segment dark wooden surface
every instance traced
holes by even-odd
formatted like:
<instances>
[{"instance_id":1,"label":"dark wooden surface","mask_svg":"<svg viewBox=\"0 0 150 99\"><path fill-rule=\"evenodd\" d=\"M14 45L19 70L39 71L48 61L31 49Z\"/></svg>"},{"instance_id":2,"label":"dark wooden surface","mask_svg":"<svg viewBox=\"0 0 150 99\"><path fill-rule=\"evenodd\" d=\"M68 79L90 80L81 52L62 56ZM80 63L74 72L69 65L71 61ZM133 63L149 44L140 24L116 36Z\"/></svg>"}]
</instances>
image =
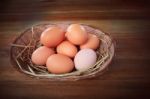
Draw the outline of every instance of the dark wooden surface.
<instances>
[{"instance_id":1,"label":"dark wooden surface","mask_svg":"<svg viewBox=\"0 0 150 99\"><path fill-rule=\"evenodd\" d=\"M59 99L57 98L66 99L74 99L78 98L85 99L137 99L150 99L150 43L150 15L149 2L145 0L132 0L134 1L126 0L62 0L1 0L0 3L0 68L0 99L7 99L5 98L14 99ZM112 35L116 41L116 53L113 61L110 65L109 70L102 75L95 78L89 79L73 82L65 82L51 81L43 79L37 79L29 77L17 71L11 64L9 58L10 43L25 29L35 24L44 22L72 22L88 24L95 26Z\"/></svg>"}]
</instances>

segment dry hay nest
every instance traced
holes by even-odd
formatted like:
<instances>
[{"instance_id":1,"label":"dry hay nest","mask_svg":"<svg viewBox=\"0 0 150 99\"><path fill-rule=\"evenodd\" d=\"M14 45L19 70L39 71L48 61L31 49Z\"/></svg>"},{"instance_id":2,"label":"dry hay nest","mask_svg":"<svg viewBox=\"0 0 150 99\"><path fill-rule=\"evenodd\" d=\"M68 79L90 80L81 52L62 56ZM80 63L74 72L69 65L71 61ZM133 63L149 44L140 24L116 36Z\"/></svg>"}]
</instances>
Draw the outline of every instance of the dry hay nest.
<instances>
[{"instance_id":1,"label":"dry hay nest","mask_svg":"<svg viewBox=\"0 0 150 99\"><path fill-rule=\"evenodd\" d=\"M41 78L47 78L51 80L56 80L60 81L65 80L77 80L81 79L90 78L100 74L107 68L112 59L114 55L114 44L112 38L107 34L98 29L88 25L82 24L81 25L85 28L88 33L92 33L96 35L101 41L100 47L96 50L97 56L98 56L96 64L86 71L82 72L75 70L69 73L63 74L52 74L48 72L46 67L44 66L39 66L32 63L31 59L31 55L33 51L41 45L39 42L39 39L42 32L49 27L54 26L59 26L64 29L66 29L70 24L63 23L59 24L54 24L48 23L50 24L42 24L36 25L30 28L29 28L22 33L21 34L21 35L17 37L13 43L12 43L10 52L11 58L11 63L20 71L26 74L30 75L34 77Z\"/></svg>"}]
</instances>

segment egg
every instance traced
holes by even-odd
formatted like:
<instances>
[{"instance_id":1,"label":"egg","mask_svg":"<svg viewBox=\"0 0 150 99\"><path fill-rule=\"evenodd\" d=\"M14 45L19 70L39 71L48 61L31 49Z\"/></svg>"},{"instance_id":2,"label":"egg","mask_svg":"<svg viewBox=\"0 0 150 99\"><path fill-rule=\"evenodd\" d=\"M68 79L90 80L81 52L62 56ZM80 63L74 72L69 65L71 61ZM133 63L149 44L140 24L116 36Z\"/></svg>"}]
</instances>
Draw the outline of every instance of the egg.
<instances>
[{"instance_id":1,"label":"egg","mask_svg":"<svg viewBox=\"0 0 150 99\"><path fill-rule=\"evenodd\" d=\"M96 50L99 46L100 42L99 38L95 35L94 34L90 34L89 33L87 42L81 45L80 44L80 49L88 48Z\"/></svg>"},{"instance_id":2,"label":"egg","mask_svg":"<svg viewBox=\"0 0 150 99\"><path fill-rule=\"evenodd\" d=\"M72 43L76 45L80 45L85 43L87 41L88 37L88 35L86 31L83 26L82 26L79 24L71 24L67 29L67 31L66 36L68 40Z\"/></svg>"},{"instance_id":3,"label":"egg","mask_svg":"<svg viewBox=\"0 0 150 99\"><path fill-rule=\"evenodd\" d=\"M55 27L51 27L47 29L43 32L42 33L40 38L40 42L45 46L50 47L55 47L64 40L65 36L65 32L59 27L53 26Z\"/></svg>"},{"instance_id":4,"label":"egg","mask_svg":"<svg viewBox=\"0 0 150 99\"><path fill-rule=\"evenodd\" d=\"M56 49L57 51L57 53L65 55L72 58L76 55L77 51L77 47L68 41L64 41L58 45Z\"/></svg>"},{"instance_id":5,"label":"egg","mask_svg":"<svg viewBox=\"0 0 150 99\"><path fill-rule=\"evenodd\" d=\"M96 52L94 50L90 49L83 49L79 51L76 55L74 59L75 67L77 70L81 71L85 71L91 67L96 63L97 57Z\"/></svg>"},{"instance_id":6,"label":"egg","mask_svg":"<svg viewBox=\"0 0 150 99\"><path fill-rule=\"evenodd\" d=\"M50 56L47 60L46 65L48 69L48 71L55 74L59 74L68 73L72 71L74 67L74 64L72 60L68 57L64 55L60 54L54 54Z\"/></svg>"},{"instance_id":7,"label":"egg","mask_svg":"<svg viewBox=\"0 0 150 99\"><path fill-rule=\"evenodd\" d=\"M53 52L55 51L50 48L44 46L37 48L32 54L31 59L34 64L39 65L45 65L48 57L56 52Z\"/></svg>"}]
</instances>

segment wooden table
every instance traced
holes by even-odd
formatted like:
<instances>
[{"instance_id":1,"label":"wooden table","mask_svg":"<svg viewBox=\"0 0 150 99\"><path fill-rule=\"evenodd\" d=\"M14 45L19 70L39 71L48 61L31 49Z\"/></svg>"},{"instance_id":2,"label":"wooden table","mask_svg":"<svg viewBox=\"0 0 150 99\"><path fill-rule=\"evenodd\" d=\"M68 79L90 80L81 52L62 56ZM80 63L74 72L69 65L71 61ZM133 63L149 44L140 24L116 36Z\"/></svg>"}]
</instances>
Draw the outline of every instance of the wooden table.
<instances>
[{"instance_id":1,"label":"wooden table","mask_svg":"<svg viewBox=\"0 0 150 99\"><path fill-rule=\"evenodd\" d=\"M132 99L146 99L150 98L150 48L149 44L150 40L150 12L148 0L146 1L138 0L134 1L126 0L84 0L86 1L78 0L15 0L11 1L7 0L3 0L0 4L1 11L0 14L0 64L0 99L7 99L5 98L14 99L59 99L57 98L66 99L77 99L75 98L88 99L127 99L131 98ZM116 42L116 51L115 56L110 66L109 70L102 75L95 78L82 80L73 82L74 81L57 82L59 81L51 81L43 79L37 79L29 77L24 74L17 71L11 64L9 58L10 44L22 31L31 26L43 22L52 22L56 23L61 22L71 22L89 24L95 26L112 35Z\"/></svg>"}]
</instances>

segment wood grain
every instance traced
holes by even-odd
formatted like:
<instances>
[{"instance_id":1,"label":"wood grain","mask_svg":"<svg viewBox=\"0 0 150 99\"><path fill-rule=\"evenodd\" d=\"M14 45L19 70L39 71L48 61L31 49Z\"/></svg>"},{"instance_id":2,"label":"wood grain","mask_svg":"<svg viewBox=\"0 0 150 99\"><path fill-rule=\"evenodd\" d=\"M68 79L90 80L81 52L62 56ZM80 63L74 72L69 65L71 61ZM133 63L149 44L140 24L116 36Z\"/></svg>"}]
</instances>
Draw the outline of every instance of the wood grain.
<instances>
[{"instance_id":1,"label":"wood grain","mask_svg":"<svg viewBox=\"0 0 150 99\"><path fill-rule=\"evenodd\" d=\"M150 27L149 2L145 0L132 0L134 1L126 0L85 0L87 1L76 0L16 0L5 1L1 1L0 24L0 77L0 98L3 99L9 98L10 99L51 99L74 99L78 98L85 99L146 99L150 98L150 53L149 55L150 48L149 44L150 40ZM69 22L82 23L92 25L99 28L108 33L112 35L116 42L116 51L114 59L110 65L109 70L102 75L95 78L89 79L73 82L63 82L51 81L44 79L38 79L27 76L24 74L17 71L11 64L9 58L10 43L23 31L27 28L35 24L47 22L51 22L55 23L64 22Z\"/></svg>"}]
</instances>

